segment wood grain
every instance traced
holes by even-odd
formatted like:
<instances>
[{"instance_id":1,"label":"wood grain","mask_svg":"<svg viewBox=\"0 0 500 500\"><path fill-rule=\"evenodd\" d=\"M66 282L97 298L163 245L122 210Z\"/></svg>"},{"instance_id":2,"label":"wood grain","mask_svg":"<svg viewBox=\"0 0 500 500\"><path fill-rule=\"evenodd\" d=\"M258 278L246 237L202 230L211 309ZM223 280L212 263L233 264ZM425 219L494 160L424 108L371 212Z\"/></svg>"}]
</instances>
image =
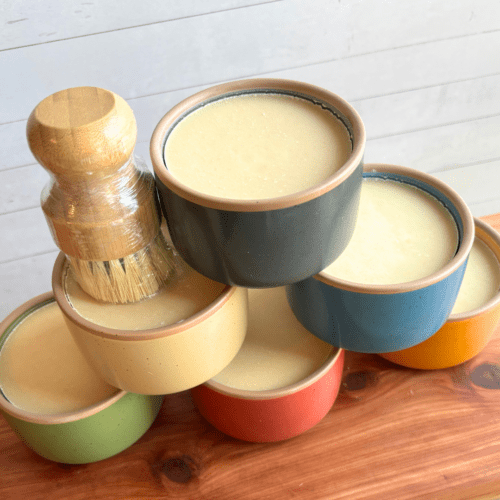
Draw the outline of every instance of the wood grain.
<instances>
[{"instance_id":1,"label":"wood grain","mask_svg":"<svg viewBox=\"0 0 500 500\"><path fill-rule=\"evenodd\" d=\"M297 438L274 444L255 444L242 442L224 435L210 425L199 415L188 392L168 396L158 417L149 431L135 444L117 456L94 464L74 466L60 465L38 457L20 442L2 418L0 422L0 496L3 500L32 499L70 500L146 499L175 498L179 499L214 500L254 499L349 500L411 499L450 500L495 499L500 495L500 328L482 353L461 366L437 371L420 371L399 367L375 355L347 353L341 392L331 411L317 426ZM499 230L500 214L482 218Z\"/></svg>"}]
</instances>

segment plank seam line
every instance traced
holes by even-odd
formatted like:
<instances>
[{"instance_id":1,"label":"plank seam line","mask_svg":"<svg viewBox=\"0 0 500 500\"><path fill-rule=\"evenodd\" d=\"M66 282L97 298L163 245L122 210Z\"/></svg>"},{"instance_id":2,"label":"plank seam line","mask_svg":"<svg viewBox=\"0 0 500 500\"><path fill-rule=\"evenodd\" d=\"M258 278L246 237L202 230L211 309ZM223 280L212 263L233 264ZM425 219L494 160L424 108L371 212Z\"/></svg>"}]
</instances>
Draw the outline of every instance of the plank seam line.
<instances>
[{"instance_id":1,"label":"plank seam line","mask_svg":"<svg viewBox=\"0 0 500 500\"><path fill-rule=\"evenodd\" d=\"M354 99L349 99L349 103L355 103L373 99L388 97L394 95L404 94L404 93L430 89L435 88L443 87L447 85L451 85L461 83L465 83L470 81L479 80L485 78L489 78L497 76L500 76L500 72L494 72L467 78L451 80L434 84L419 86L421 87L411 87L399 90L393 91L389 93L385 94L376 94L364 96Z\"/></svg>"},{"instance_id":2,"label":"plank seam line","mask_svg":"<svg viewBox=\"0 0 500 500\"><path fill-rule=\"evenodd\" d=\"M484 203L488 203L496 201L500 199L499 197L495 198L489 198L485 200L481 200L468 203L469 207L478 206Z\"/></svg>"},{"instance_id":3,"label":"plank seam line","mask_svg":"<svg viewBox=\"0 0 500 500\"><path fill-rule=\"evenodd\" d=\"M271 70L260 73L256 73L241 75L230 80L212 81L198 84L193 86L181 87L161 92L155 92L125 99L132 100L170 93L182 90L187 90L198 87L206 87L220 83L235 80L260 76L267 75L271 73L278 73L296 69L305 68L333 62L337 62L354 58L396 50L402 50L417 46L435 43L445 42L445 41L472 37L473 36L479 36L492 33L500 32L500 29L496 30L490 30L440 39L436 39L425 41L394 47L387 48L374 51L350 55L342 57L321 60L295 66L289 66L285 68ZM471 80L484 77L497 75L500 73L493 73L471 78ZM418 88L394 92L395 93L403 92L420 89ZM449 82L442 83L434 86L444 85ZM384 95L380 95L375 97L381 97ZM455 83L454 80L449 83ZM421 88L428 88L426 86ZM373 98L371 96L366 98ZM391 95L392 93L386 94Z\"/></svg>"},{"instance_id":4,"label":"plank seam line","mask_svg":"<svg viewBox=\"0 0 500 500\"><path fill-rule=\"evenodd\" d=\"M7 211L0 211L0 217L6 215L14 214L15 213L22 212L35 209L39 209L40 207L40 205L33 205L35 206L31 206L19 208L15 210Z\"/></svg>"},{"instance_id":5,"label":"plank seam line","mask_svg":"<svg viewBox=\"0 0 500 500\"><path fill-rule=\"evenodd\" d=\"M6 260L0 261L0 265L14 262L40 256L47 255L53 253L58 253L60 250L57 248L54 249L40 252L33 254L28 255L10 259Z\"/></svg>"},{"instance_id":6,"label":"plank seam line","mask_svg":"<svg viewBox=\"0 0 500 500\"><path fill-rule=\"evenodd\" d=\"M23 118L21 119L13 120L8 122L4 122L0 123L0 126L12 124L20 122L27 121L27 118Z\"/></svg>"},{"instance_id":7,"label":"plank seam line","mask_svg":"<svg viewBox=\"0 0 500 500\"><path fill-rule=\"evenodd\" d=\"M500 29L493 29L489 30L479 31L472 33L468 33L460 35L455 35L442 38L438 38L430 40L426 40L409 44L392 47L359 53L357 53L340 59L345 59L358 57L362 57L367 55L371 55L383 52L386 52L403 49L416 46L425 45L433 43L445 42L447 41L478 36L486 35L489 34L498 33Z\"/></svg>"},{"instance_id":8,"label":"plank seam line","mask_svg":"<svg viewBox=\"0 0 500 500\"><path fill-rule=\"evenodd\" d=\"M472 122L479 121L500 116L499 112L494 114L485 115L468 120L461 120L453 121L433 126L412 129L390 134L383 135L370 137L367 138L367 142L371 140L376 140L408 134L418 132L437 129L450 126L459 124Z\"/></svg>"},{"instance_id":9,"label":"plank seam line","mask_svg":"<svg viewBox=\"0 0 500 500\"><path fill-rule=\"evenodd\" d=\"M438 173L442 173L448 171L455 170L461 168L465 168L496 162L500 160L500 157L493 157L491 158L469 162L456 165L451 165L443 168L430 170L427 172L431 174Z\"/></svg>"},{"instance_id":10,"label":"plank seam line","mask_svg":"<svg viewBox=\"0 0 500 500\"><path fill-rule=\"evenodd\" d=\"M405 89L393 91L386 94L377 94L360 97L355 99L345 98L349 103L358 103L364 101L412 92L440 87L477 80L498 76L500 76L500 71L493 73L488 73L468 78L451 80L429 85L425 85L418 87L410 87ZM132 101L140 99L169 94L183 90L188 90L194 88L205 87L225 82L230 80L225 80L221 81L214 81L187 87L181 87L161 92L157 92L133 97L125 98L126 101ZM261 73L254 73L250 75L245 75L234 78L234 80L249 78L289 71L295 69L307 68L341 60L342 59L333 59L329 60L296 66L291 66L283 69L268 71ZM21 122L26 122L28 118L26 118L0 123L0 127Z\"/></svg>"},{"instance_id":11,"label":"plank seam line","mask_svg":"<svg viewBox=\"0 0 500 500\"><path fill-rule=\"evenodd\" d=\"M148 93L143 95L126 98L127 101L131 101L155 96L164 95L175 92L197 88L203 88L222 83L246 78L261 77L266 75L279 73L297 69L308 68L334 62L338 62L352 57L331 59L294 66L257 73L242 75L235 77L230 80L219 80L206 82L191 86L183 87L179 87L165 91ZM450 80L430 85L426 85L419 87L412 87L400 90L390 92L386 94L379 94L364 96L356 99L352 99L345 97L350 103L401 94L408 92L416 91L458 83L462 83L490 77L499 76L500 72L494 72L463 79ZM11 122L5 122L0 125L6 124ZM407 48L412 46L408 46L404 48Z\"/></svg>"},{"instance_id":12,"label":"plank seam line","mask_svg":"<svg viewBox=\"0 0 500 500\"><path fill-rule=\"evenodd\" d=\"M449 126L464 123L472 122L479 120L500 116L499 114L493 114L491 115L485 116L463 121L456 121L444 124L434 126L434 127L423 128L375 137L367 138L367 142L371 140L375 140L397 136L427 130L431 130L436 128ZM462 164L444 169L435 170L431 170L427 173L441 172L458 168L480 165L500 160L499 156ZM35 162L34 163L24 164L0 169L0 175L4 172L30 167L36 166L40 165ZM150 158L148 157L144 158L143 156L136 153L136 156L139 157L145 161L150 169ZM137 142L137 145L142 144L148 145L150 140ZM1 216L5 213L0 213Z\"/></svg>"},{"instance_id":13,"label":"plank seam line","mask_svg":"<svg viewBox=\"0 0 500 500\"><path fill-rule=\"evenodd\" d=\"M198 14L183 16L176 18L130 26L86 34L46 41L1 49L0 52L4 52L42 45L83 38L115 32L156 25L188 19L225 12L233 11L246 8L250 8L258 6L283 2L284 0L271 0L243 6L235 7Z\"/></svg>"},{"instance_id":14,"label":"plank seam line","mask_svg":"<svg viewBox=\"0 0 500 500\"><path fill-rule=\"evenodd\" d=\"M33 163L18 165L4 168L0 168L0 173L12 170L16 170L22 168L35 166L40 164L34 162Z\"/></svg>"}]
</instances>

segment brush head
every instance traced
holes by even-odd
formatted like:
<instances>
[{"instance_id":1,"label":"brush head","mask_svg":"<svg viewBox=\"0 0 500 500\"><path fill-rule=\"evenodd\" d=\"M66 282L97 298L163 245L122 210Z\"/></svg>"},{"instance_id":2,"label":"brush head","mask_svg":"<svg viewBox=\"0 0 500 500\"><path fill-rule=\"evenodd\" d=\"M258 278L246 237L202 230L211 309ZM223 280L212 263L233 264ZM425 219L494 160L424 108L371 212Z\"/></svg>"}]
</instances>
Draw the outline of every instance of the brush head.
<instances>
[{"instance_id":1,"label":"brush head","mask_svg":"<svg viewBox=\"0 0 500 500\"><path fill-rule=\"evenodd\" d=\"M174 264L176 257L161 233L146 247L135 253L119 259L107 261L85 261L72 257L68 257L71 266L76 280L84 291L96 299L105 302L121 304L139 301L155 294L168 282L173 279L176 270Z\"/></svg>"}]
</instances>

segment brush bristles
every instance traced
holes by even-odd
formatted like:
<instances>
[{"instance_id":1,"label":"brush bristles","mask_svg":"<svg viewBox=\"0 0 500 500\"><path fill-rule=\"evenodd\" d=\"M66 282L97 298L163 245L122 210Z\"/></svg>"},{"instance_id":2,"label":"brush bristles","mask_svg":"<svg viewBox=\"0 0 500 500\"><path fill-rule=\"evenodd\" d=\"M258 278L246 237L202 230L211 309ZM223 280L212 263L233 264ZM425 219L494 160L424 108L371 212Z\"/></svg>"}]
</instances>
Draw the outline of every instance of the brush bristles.
<instances>
[{"instance_id":1,"label":"brush bristles","mask_svg":"<svg viewBox=\"0 0 500 500\"><path fill-rule=\"evenodd\" d=\"M175 270L173 253L161 233L146 247L133 254L120 259L105 261L86 261L72 257L68 257L77 281L85 292L98 300L110 303L123 303L136 302L155 294L168 282Z\"/></svg>"}]
</instances>

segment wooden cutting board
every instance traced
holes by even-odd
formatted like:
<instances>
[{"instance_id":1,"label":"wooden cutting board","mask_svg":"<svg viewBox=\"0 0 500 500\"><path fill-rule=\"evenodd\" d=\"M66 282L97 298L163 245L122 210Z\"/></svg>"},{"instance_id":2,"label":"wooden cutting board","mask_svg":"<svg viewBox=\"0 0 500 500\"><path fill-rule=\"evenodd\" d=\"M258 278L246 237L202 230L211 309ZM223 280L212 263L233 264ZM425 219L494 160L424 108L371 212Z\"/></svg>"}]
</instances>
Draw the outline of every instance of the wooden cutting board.
<instances>
[{"instance_id":1,"label":"wooden cutting board","mask_svg":"<svg viewBox=\"0 0 500 500\"><path fill-rule=\"evenodd\" d=\"M151 428L136 444L115 457L90 465L60 465L41 458L24 446L0 416L0 496L2 500L122 499L263 500L267 499L336 500L402 500L409 499L452 500L491 499L500 498L500 328L482 353L464 365L439 371L420 371L399 367L375 355L347 353L341 392L332 410L317 426L297 438L274 444L255 444L238 441L217 431L199 415L188 392L168 396L157 419ZM483 219L500 231L500 213Z\"/></svg>"}]
</instances>

